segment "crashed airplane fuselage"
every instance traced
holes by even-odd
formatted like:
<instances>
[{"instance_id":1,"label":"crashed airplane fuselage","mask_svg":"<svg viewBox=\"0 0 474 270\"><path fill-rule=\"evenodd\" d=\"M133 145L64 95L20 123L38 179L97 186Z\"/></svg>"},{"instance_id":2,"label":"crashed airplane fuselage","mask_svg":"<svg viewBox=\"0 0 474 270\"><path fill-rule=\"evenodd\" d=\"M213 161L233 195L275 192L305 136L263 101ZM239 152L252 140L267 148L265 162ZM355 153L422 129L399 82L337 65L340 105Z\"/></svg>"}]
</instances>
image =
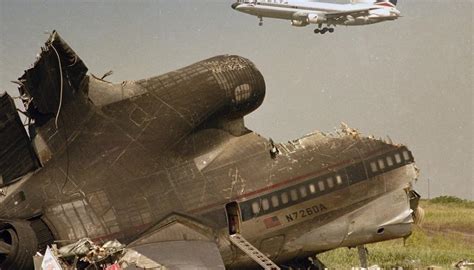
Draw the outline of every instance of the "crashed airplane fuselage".
<instances>
[{"instance_id":1,"label":"crashed airplane fuselage","mask_svg":"<svg viewBox=\"0 0 474 270\"><path fill-rule=\"evenodd\" d=\"M189 266L215 268L256 267L255 263L229 241L229 235L239 233L275 262L290 264L292 260L339 247L353 246L407 236L411 231L413 210L416 206L416 193L410 188L417 175L412 154L406 147L363 136L346 127L336 134L313 133L292 142L276 144L247 129L242 118L261 104L266 93L263 76L249 60L236 56L217 56L157 77L114 84L88 74L82 61L54 31L34 66L19 79L20 91L30 122L26 133L8 95L2 97L0 171L3 186L0 198L0 257L3 269L22 269L32 267L31 255L56 240L75 240L87 237L97 241L117 239L166 266Z\"/></svg>"}]
</instances>

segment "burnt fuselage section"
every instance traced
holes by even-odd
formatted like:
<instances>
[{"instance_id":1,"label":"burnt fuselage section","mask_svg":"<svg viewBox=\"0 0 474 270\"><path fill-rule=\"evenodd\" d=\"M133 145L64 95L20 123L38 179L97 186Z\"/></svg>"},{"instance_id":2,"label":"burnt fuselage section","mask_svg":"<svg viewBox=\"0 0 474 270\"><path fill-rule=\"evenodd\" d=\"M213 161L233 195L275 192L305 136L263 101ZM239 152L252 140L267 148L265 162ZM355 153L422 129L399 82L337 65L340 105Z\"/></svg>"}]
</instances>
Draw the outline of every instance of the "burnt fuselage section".
<instances>
[{"instance_id":1,"label":"burnt fuselage section","mask_svg":"<svg viewBox=\"0 0 474 270\"><path fill-rule=\"evenodd\" d=\"M410 227L390 231L390 225L409 224L410 220L392 219L409 211L408 192L416 175L410 151L405 147L362 136L353 130L344 129L338 134L327 135L315 133L289 143L275 144L244 127L243 117L261 105L265 94L265 84L262 75L249 60L238 56L217 56L163 75L143 80L114 84L86 74L82 61L54 32L36 65L20 79L22 92L28 103L27 111L34 122L29 128L32 143L42 168L32 172L11 184L0 198L0 212L6 233L20 221L31 227L37 241L31 245L44 245L53 238L59 240L74 240L86 237L99 241L114 239L129 243L175 212L205 224L212 230L226 265L232 267L251 265L249 259L230 247L226 237L229 231L225 205L233 202L240 211L236 216L239 230L263 251L280 260L334 248L405 236ZM393 193L399 206L391 215L375 214L365 230L353 222L360 220L364 205ZM49 80L58 83L44 91L35 74L45 66L55 66L48 75ZM301 227L310 234L304 237L323 235L316 229L332 223L342 224L329 227L324 240L307 243L301 240ZM53 88L56 99L47 101L43 98ZM377 235L372 229L383 227L386 233ZM337 220L349 215L343 223Z\"/></svg>"}]
</instances>

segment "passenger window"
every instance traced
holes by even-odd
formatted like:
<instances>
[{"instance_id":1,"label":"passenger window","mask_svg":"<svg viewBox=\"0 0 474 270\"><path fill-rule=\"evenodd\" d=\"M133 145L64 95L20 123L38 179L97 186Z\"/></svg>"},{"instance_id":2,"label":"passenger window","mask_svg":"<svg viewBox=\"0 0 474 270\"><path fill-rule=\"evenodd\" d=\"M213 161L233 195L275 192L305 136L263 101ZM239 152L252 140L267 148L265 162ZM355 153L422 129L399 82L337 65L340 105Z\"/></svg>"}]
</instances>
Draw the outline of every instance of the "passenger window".
<instances>
[{"instance_id":1,"label":"passenger window","mask_svg":"<svg viewBox=\"0 0 474 270\"><path fill-rule=\"evenodd\" d=\"M319 181L318 186L319 184L319 188L322 192L323 190L324 192L325 186L323 181Z\"/></svg>"},{"instance_id":2,"label":"passenger window","mask_svg":"<svg viewBox=\"0 0 474 270\"><path fill-rule=\"evenodd\" d=\"M336 180L338 185L342 184L342 177L340 175L336 175Z\"/></svg>"},{"instance_id":3,"label":"passenger window","mask_svg":"<svg viewBox=\"0 0 474 270\"><path fill-rule=\"evenodd\" d=\"M388 167L393 166L393 160L391 156L387 156L386 158L387 164Z\"/></svg>"},{"instance_id":4,"label":"passenger window","mask_svg":"<svg viewBox=\"0 0 474 270\"><path fill-rule=\"evenodd\" d=\"M289 200L289 198L287 192L283 192L281 195L282 204L287 204Z\"/></svg>"},{"instance_id":5,"label":"passenger window","mask_svg":"<svg viewBox=\"0 0 474 270\"><path fill-rule=\"evenodd\" d=\"M270 206L269 202L267 198L264 198L262 201L262 209L265 211L269 209L270 207Z\"/></svg>"},{"instance_id":6,"label":"passenger window","mask_svg":"<svg viewBox=\"0 0 474 270\"><path fill-rule=\"evenodd\" d=\"M301 186L300 189L300 193L302 198L306 197L307 195L307 191L305 186Z\"/></svg>"},{"instance_id":7,"label":"passenger window","mask_svg":"<svg viewBox=\"0 0 474 270\"><path fill-rule=\"evenodd\" d=\"M379 164L380 169L384 169L385 167L384 160L383 159L379 159L378 162L378 166Z\"/></svg>"},{"instance_id":8,"label":"passenger window","mask_svg":"<svg viewBox=\"0 0 474 270\"><path fill-rule=\"evenodd\" d=\"M378 168L377 170L377 165L375 161L374 161L370 163L371 171L373 172L377 172Z\"/></svg>"},{"instance_id":9,"label":"passenger window","mask_svg":"<svg viewBox=\"0 0 474 270\"><path fill-rule=\"evenodd\" d=\"M310 193L314 194L316 192L316 188L314 184L311 184L309 185Z\"/></svg>"},{"instance_id":10,"label":"passenger window","mask_svg":"<svg viewBox=\"0 0 474 270\"><path fill-rule=\"evenodd\" d=\"M403 151L403 156L405 160L405 161L409 161L410 159L410 157L408 151L404 150L406 151Z\"/></svg>"},{"instance_id":11,"label":"passenger window","mask_svg":"<svg viewBox=\"0 0 474 270\"><path fill-rule=\"evenodd\" d=\"M328 179L327 177L328 188L330 188L334 187L333 179L334 178L330 177Z\"/></svg>"},{"instance_id":12,"label":"passenger window","mask_svg":"<svg viewBox=\"0 0 474 270\"><path fill-rule=\"evenodd\" d=\"M402 159L401 161L401 157L399 153L396 153L395 156L395 160L397 164L401 163Z\"/></svg>"},{"instance_id":13,"label":"passenger window","mask_svg":"<svg viewBox=\"0 0 474 270\"><path fill-rule=\"evenodd\" d=\"M258 214L260 211L260 205L259 201L256 201L252 203L252 211L254 214Z\"/></svg>"},{"instance_id":14,"label":"passenger window","mask_svg":"<svg viewBox=\"0 0 474 270\"><path fill-rule=\"evenodd\" d=\"M273 208L274 207L278 207L279 206L279 202L278 197L279 196L273 195L271 199L272 203Z\"/></svg>"},{"instance_id":15,"label":"passenger window","mask_svg":"<svg viewBox=\"0 0 474 270\"><path fill-rule=\"evenodd\" d=\"M292 201L294 201L298 200L298 195L296 190L294 189L290 191L290 196Z\"/></svg>"}]
</instances>

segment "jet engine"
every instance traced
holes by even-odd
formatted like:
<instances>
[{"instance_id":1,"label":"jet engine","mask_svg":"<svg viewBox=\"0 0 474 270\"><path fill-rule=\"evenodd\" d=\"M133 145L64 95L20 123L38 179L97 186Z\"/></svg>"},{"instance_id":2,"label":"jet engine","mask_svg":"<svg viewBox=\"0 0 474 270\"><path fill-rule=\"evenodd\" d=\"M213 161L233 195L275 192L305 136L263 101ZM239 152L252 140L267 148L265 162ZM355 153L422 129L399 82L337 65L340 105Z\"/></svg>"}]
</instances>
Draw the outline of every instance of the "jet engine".
<instances>
[{"instance_id":1,"label":"jet engine","mask_svg":"<svg viewBox=\"0 0 474 270\"><path fill-rule=\"evenodd\" d=\"M0 221L0 269L33 269L33 261L32 259L36 252L38 247L38 243L36 235L29 222L25 221Z\"/></svg>"},{"instance_id":2,"label":"jet engine","mask_svg":"<svg viewBox=\"0 0 474 270\"><path fill-rule=\"evenodd\" d=\"M291 20L291 25L297 27L301 27L305 26L309 24L307 21L308 20L293 20L295 19Z\"/></svg>"},{"instance_id":3,"label":"jet engine","mask_svg":"<svg viewBox=\"0 0 474 270\"><path fill-rule=\"evenodd\" d=\"M308 15L307 19L308 23L317 24L321 23L325 20L320 16L319 16L316 14L308 14Z\"/></svg>"},{"instance_id":4,"label":"jet engine","mask_svg":"<svg viewBox=\"0 0 474 270\"><path fill-rule=\"evenodd\" d=\"M211 58L163 75L134 82L149 91L153 93L180 113L180 118L188 119L188 123L201 122L207 119L212 113L231 118L241 117L255 110L263 101L265 93L265 84L262 75L248 59L233 55L225 55Z\"/></svg>"},{"instance_id":5,"label":"jet engine","mask_svg":"<svg viewBox=\"0 0 474 270\"><path fill-rule=\"evenodd\" d=\"M391 14L390 10L382 8L378 9L372 10L370 12L370 15L375 15L377 17L387 17L391 15Z\"/></svg>"},{"instance_id":6,"label":"jet engine","mask_svg":"<svg viewBox=\"0 0 474 270\"><path fill-rule=\"evenodd\" d=\"M325 21L323 17L322 17L317 14L310 14L302 13L298 13L293 15L293 19L291 20L291 24L294 26L300 27L305 26L311 23L312 24L317 24L322 23Z\"/></svg>"}]
</instances>

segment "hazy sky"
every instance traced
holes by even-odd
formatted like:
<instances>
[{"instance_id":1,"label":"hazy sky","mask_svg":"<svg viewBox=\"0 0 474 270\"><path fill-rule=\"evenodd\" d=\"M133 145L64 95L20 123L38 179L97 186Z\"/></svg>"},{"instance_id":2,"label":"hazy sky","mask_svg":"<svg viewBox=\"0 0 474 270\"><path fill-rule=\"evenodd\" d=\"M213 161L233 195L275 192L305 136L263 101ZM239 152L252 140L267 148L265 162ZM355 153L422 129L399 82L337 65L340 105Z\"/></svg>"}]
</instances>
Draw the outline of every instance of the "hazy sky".
<instances>
[{"instance_id":1,"label":"hazy sky","mask_svg":"<svg viewBox=\"0 0 474 270\"><path fill-rule=\"evenodd\" d=\"M394 22L358 27L337 27L334 34L314 35L311 27L298 28L290 26L289 22L267 19L262 27L257 26L257 18L230 9L231 1L166 0L144 1L0 1L0 90L16 95L16 86L10 83L21 75L34 61L36 55L48 36L45 31L58 30L61 35L82 58L93 74L101 75L111 69L115 72L109 79L115 82L139 79L160 74L218 54L237 54L251 59L263 73L267 86L266 98L261 107L246 118L247 125L256 132L279 141L294 139L314 130L331 131L342 121L364 133L382 137L389 136L395 142L406 144L412 151L422 173L416 187L424 196L428 195L428 178L431 183L431 197L445 194L474 199L473 86L473 0L400 0L398 6L404 17Z\"/></svg>"}]
</instances>

